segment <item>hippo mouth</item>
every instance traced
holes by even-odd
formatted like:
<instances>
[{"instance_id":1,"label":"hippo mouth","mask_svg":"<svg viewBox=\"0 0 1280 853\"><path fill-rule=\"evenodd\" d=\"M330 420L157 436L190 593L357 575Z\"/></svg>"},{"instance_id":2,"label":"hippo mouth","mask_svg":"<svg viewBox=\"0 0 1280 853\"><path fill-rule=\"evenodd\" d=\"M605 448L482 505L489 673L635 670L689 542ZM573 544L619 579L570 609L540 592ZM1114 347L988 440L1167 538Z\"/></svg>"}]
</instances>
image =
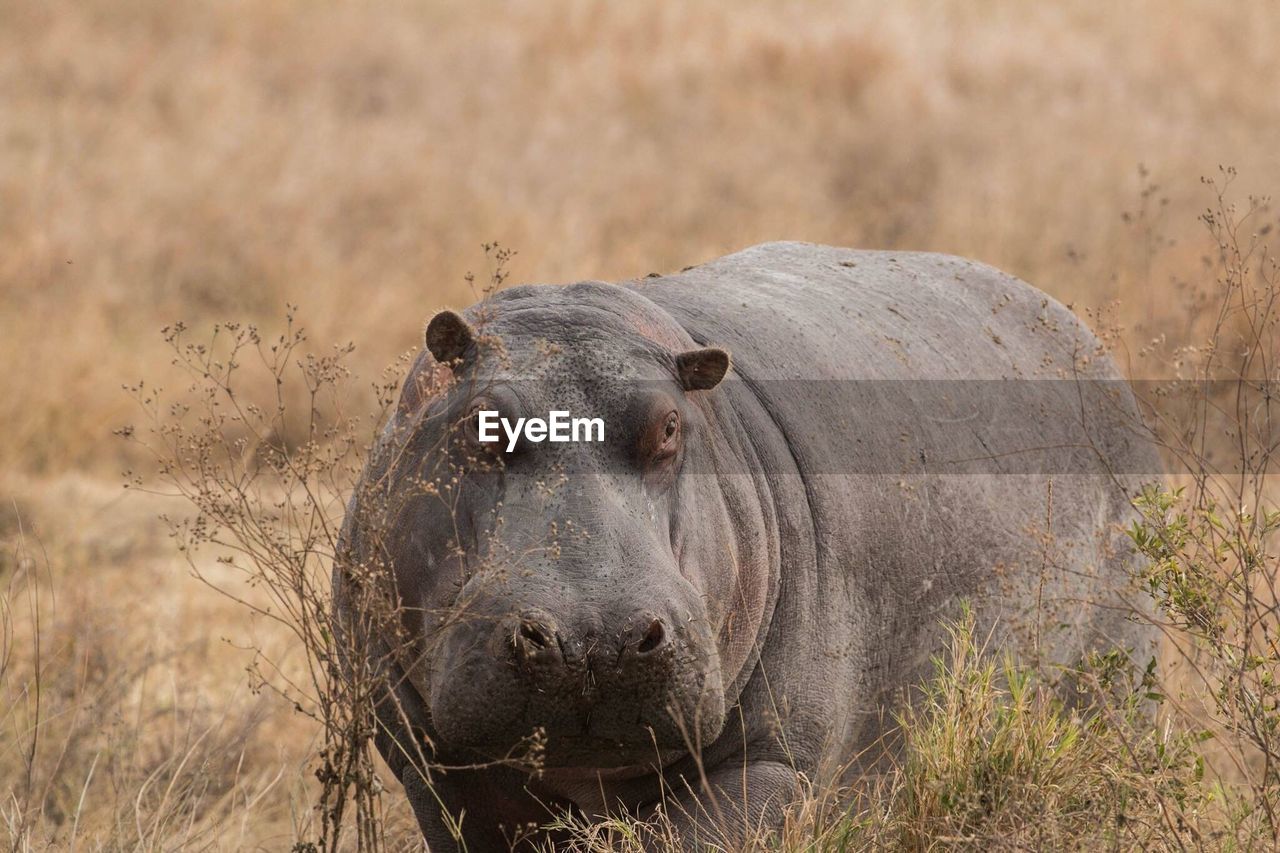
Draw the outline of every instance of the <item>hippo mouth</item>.
<instances>
[{"instance_id":1,"label":"hippo mouth","mask_svg":"<svg viewBox=\"0 0 1280 853\"><path fill-rule=\"evenodd\" d=\"M607 646L590 638L578 643L554 639L550 619L531 624L527 616L502 625L488 642L476 642L465 628L446 641L431 684L430 713L434 730L444 744L469 750L490 760L527 760L549 768L616 768L658 764L712 742L724 727L725 711L717 657L702 651L710 646L684 631L660 628L662 620L646 615L627 641Z\"/></svg>"},{"instance_id":2,"label":"hippo mouth","mask_svg":"<svg viewBox=\"0 0 1280 853\"><path fill-rule=\"evenodd\" d=\"M522 763L545 768L585 771L611 770L616 771L632 768L653 769L663 767L690 751L690 744L663 745L655 738L629 741L591 735L548 734L540 727L530 729L525 737L512 743L459 743L455 738L445 738L450 745L461 746L489 761Z\"/></svg>"},{"instance_id":3,"label":"hippo mouth","mask_svg":"<svg viewBox=\"0 0 1280 853\"><path fill-rule=\"evenodd\" d=\"M432 702L432 722L443 742L453 747L463 747L492 761L524 760L549 768L612 768L664 766L676 757L712 741L724 725L723 704L718 691L692 691L683 698L645 699L628 690L610 698L587 700L564 691L518 696L502 701L464 701L465 693L454 687L443 702ZM463 704L472 707L466 714Z\"/></svg>"},{"instance_id":4,"label":"hippo mouth","mask_svg":"<svg viewBox=\"0 0 1280 853\"><path fill-rule=\"evenodd\" d=\"M583 771L617 771L629 769L650 770L663 767L687 751L687 747L675 748L664 748L652 742L646 744L630 743L608 738L590 736L548 737L542 750L532 757L544 768Z\"/></svg>"}]
</instances>

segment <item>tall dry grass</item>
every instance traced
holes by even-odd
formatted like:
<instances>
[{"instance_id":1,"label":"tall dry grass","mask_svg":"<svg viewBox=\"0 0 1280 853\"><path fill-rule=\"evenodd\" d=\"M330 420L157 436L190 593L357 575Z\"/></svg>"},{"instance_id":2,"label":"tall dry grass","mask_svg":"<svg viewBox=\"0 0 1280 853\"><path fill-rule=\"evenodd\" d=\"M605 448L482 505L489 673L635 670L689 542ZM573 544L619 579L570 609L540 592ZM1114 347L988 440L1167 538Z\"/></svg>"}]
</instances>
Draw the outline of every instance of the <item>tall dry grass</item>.
<instances>
[{"instance_id":1,"label":"tall dry grass","mask_svg":"<svg viewBox=\"0 0 1280 853\"><path fill-rule=\"evenodd\" d=\"M960 4L772 1L627 4L573 0L463 3L137 0L0 0L0 355L6 368L0 407L0 586L5 592L0 654L0 825L18 847L278 849L312 826L314 730L284 701L248 690L254 648L301 666L288 632L254 619L189 576L155 516L171 505L160 499L119 493L120 470L148 473L150 462L109 433L137 416L123 385L142 377L180 388L158 329L181 318L197 329L228 318L270 325L293 302L317 342L359 342L351 364L368 380L419 342L421 323L436 307L472 301L463 273L486 265L480 242L495 239L518 250L512 273L521 282L625 277L681 267L761 240L786 239L957 252L1000 266L1083 308L1120 302L1105 315L1123 327L1112 339L1137 376L1158 369L1138 355L1159 335L1174 349L1206 331L1187 306L1205 251L1196 217L1207 203L1196 177L1234 162L1252 191L1280 184L1273 143L1280 125L1280 12L1267 0L1033 4L996 0ZM413 845L412 817L394 809L387 817L390 842ZM236 580L210 557L205 576Z\"/></svg>"}]
</instances>

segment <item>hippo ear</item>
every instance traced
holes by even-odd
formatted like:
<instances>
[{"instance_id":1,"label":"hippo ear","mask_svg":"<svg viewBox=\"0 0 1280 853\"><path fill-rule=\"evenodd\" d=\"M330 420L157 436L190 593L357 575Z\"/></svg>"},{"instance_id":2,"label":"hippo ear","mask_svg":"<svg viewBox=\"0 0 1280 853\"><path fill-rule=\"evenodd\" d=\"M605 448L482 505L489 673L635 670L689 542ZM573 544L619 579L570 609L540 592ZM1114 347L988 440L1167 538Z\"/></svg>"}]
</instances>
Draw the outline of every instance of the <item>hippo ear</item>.
<instances>
[{"instance_id":1,"label":"hippo ear","mask_svg":"<svg viewBox=\"0 0 1280 853\"><path fill-rule=\"evenodd\" d=\"M463 358L475 341L475 332L468 322L458 313L447 309L439 312L428 323L425 333L425 344L438 363L445 364Z\"/></svg>"},{"instance_id":2,"label":"hippo ear","mask_svg":"<svg viewBox=\"0 0 1280 853\"><path fill-rule=\"evenodd\" d=\"M711 389L720 383L730 366L730 356L727 351L717 348L703 348L682 353L676 356L675 360L677 375L684 389L690 391Z\"/></svg>"}]
</instances>

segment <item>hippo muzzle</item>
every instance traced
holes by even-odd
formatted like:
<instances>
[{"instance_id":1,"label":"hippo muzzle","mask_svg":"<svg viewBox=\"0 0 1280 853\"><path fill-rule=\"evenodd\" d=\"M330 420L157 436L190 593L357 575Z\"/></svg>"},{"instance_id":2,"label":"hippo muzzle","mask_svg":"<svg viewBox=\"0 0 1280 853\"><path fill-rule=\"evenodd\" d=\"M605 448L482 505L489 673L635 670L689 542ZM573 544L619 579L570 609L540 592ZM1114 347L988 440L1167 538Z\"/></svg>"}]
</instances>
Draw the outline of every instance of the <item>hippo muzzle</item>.
<instances>
[{"instance_id":1,"label":"hippo muzzle","mask_svg":"<svg viewBox=\"0 0 1280 853\"><path fill-rule=\"evenodd\" d=\"M552 609L542 599L538 605L491 599L469 604L468 615L446 630L431 668L429 705L434 728L447 746L465 747L495 759L514 758L536 743L542 766L602 768L661 763L667 753L681 752L714 739L724 726L724 694L714 641L694 602L596 609L578 601Z\"/></svg>"}]
</instances>

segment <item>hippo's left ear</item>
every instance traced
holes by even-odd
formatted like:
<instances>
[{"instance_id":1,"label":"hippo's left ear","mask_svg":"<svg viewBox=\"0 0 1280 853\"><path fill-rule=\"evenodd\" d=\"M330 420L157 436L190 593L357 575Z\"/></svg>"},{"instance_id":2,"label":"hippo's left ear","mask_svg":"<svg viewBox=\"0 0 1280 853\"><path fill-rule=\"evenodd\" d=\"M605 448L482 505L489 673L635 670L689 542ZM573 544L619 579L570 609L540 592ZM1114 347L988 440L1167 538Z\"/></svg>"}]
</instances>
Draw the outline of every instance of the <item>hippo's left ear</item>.
<instances>
[{"instance_id":1,"label":"hippo's left ear","mask_svg":"<svg viewBox=\"0 0 1280 853\"><path fill-rule=\"evenodd\" d=\"M690 391L711 389L720 383L730 367L731 360L728 352L718 348L704 348L681 353L675 357L677 375L684 389Z\"/></svg>"}]
</instances>

